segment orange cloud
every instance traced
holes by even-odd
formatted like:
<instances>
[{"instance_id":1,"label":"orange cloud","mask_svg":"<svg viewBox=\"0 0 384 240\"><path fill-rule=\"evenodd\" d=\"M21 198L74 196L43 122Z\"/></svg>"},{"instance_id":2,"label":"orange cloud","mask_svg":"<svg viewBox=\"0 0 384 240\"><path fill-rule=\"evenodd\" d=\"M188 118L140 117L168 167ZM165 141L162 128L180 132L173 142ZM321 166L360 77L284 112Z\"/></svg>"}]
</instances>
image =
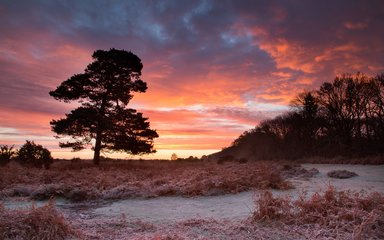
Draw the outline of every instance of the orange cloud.
<instances>
[{"instance_id":1,"label":"orange cloud","mask_svg":"<svg viewBox=\"0 0 384 240\"><path fill-rule=\"evenodd\" d=\"M290 78L292 77L292 73L281 71L275 71L277 72L272 72L272 75L280 78Z\"/></svg>"},{"instance_id":2,"label":"orange cloud","mask_svg":"<svg viewBox=\"0 0 384 240\"><path fill-rule=\"evenodd\" d=\"M312 73L315 71L314 68L315 67L311 60L312 60L310 55L308 55L307 49L297 44L292 43L284 39L280 38L281 39L273 40L269 39L266 41L262 41L257 44L260 48L268 53L275 60L277 68L280 69L289 68L287 69L297 70L301 71L305 73Z\"/></svg>"},{"instance_id":3,"label":"orange cloud","mask_svg":"<svg viewBox=\"0 0 384 240\"><path fill-rule=\"evenodd\" d=\"M241 74L237 75L235 71L230 74L221 74L219 70L215 70L215 67L211 67L214 68L206 74L193 76L173 76L173 78L184 78L182 84L178 85L168 85L160 84L155 81L153 82L149 78L148 82L149 88L146 94L136 94L132 102L143 104L154 107L179 107L197 104L229 104L237 106L242 105L242 100L239 94L249 89L250 87L249 83L250 77L241 76ZM143 79L147 78L143 75Z\"/></svg>"},{"instance_id":4,"label":"orange cloud","mask_svg":"<svg viewBox=\"0 0 384 240\"><path fill-rule=\"evenodd\" d=\"M315 61L317 62L330 61L341 57L349 59L353 58L352 56L358 52L362 51L364 49L353 44L343 44L345 45L341 45L334 47L326 49L319 55L315 57Z\"/></svg>"}]
</instances>

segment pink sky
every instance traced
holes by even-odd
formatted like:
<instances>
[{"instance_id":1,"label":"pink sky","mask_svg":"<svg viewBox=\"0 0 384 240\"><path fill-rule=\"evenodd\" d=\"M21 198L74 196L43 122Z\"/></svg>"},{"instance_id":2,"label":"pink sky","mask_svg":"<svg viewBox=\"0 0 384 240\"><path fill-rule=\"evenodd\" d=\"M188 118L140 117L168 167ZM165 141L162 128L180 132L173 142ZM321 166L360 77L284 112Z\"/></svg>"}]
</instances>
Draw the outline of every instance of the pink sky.
<instances>
[{"instance_id":1,"label":"pink sky","mask_svg":"<svg viewBox=\"0 0 384 240\"><path fill-rule=\"evenodd\" d=\"M289 108L289 102L299 91L317 88L323 81L332 81L337 74L361 72L372 75L384 72L384 3L379 1L256 1L95 1L0 1L0 84L0 144L14 144L18 147L27 140L32 140L50 149L54 157L92 157L91 151L73 153L68 149L60 149L49 124L50 120L62 117L76 106L58 102L48 95L49 91L74 74L81 73L90 62L93 50L114 48L130 50L141 58L144 65L142 79L148 83L148 91L133 98L131 106L148 117L152 128L157 130L160 136L154 143L158 153L143 158L169 158L173 152L182 157L207 155L227 146L244 131L254 127L260 120L273 117ZM118 155L123 158L130 156Z\"/></svg>"}]
</instances>

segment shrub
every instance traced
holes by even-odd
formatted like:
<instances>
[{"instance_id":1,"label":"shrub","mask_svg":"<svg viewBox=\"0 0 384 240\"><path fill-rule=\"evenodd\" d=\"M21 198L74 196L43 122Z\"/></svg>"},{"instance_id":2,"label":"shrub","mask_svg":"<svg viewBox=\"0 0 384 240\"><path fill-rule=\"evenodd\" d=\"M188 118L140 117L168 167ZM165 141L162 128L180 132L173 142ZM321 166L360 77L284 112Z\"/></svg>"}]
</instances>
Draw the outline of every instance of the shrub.
<instances>
[{"instance_id":1,"label":"shrub","mask_svg":"<svg viewBox=\"0 0 384 240\"><path fill-rule=\"evenodd\" d=\"M0 166L5 166L11 159L15 154L15 152L13 148L15 146L0 145Z\"/></svg>"},{"instance_id":2,"label":"shrub","mask_svg":"<svg viewBox=\"0 0 384 240\"><path fill-rule=\"evenodd\" d=\"M25 144L22 146L18 152L17 158L20 163L23 164L32 166L40 168L44 166L48 170L53 161L53 159L49 150L45 148L40 145L35 144L33 141L29 141L27 140Z\"/></svg>"}]
</instances>

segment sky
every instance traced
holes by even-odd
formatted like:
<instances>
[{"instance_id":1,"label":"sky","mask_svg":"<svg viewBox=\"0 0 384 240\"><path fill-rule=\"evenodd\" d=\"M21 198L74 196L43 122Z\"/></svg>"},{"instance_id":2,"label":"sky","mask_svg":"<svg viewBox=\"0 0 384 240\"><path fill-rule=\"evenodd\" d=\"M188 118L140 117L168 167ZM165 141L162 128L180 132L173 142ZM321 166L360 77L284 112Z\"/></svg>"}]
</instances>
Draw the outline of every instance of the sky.
<instances>
[{"instance_id":1,"label":"sky","mask_svg":"<svg viewBox=\"0 0 384 240\"><path fill-rule=\"evenodd\" d=\"M310 0L252 1L236 0L232 1L186 0L163 1L147 0L130 1L126 0L78 0L59 1L53 0L0 0L0 144L19 146L31 139L49 149L54 157L63 158L81 157L92 158L91 150L73 153L68 149L60 149L55 134L51 132L49 122L62 117L77 105L55 101L48 93L74 74L81 73L92 60L91 56L94 50L115 48L128 50L140 57L143 63L142 79L148 83L148 92L136 94L129 105L148 117L152 128L157 130L160 136L155 142L156 154L140 157L170 159L172 153L176 153L179 157L200 156L216 152L227 146L243 132L256 126L261 120L273 117L289 109L290 102L299 92L318 88L324 81L331 81L339 74L361 72L372 75L384 72L384 0L344 0L326 1ZM126 155L118 155L122 158L133 158Z\"/></svg>"}]
</instances>

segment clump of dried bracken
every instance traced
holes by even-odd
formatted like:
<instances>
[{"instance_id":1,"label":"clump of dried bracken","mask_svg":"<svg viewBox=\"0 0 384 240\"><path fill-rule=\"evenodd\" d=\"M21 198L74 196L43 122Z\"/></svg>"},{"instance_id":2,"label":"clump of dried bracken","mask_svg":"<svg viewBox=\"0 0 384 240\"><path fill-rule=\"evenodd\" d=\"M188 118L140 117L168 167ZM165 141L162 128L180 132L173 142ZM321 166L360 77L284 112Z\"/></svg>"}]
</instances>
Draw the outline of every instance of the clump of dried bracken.
<instances>
[{"instance_id":1,"label":"clump of dried bracken","mask_svg":"<svg viewBox=\"0 0 384 240\"><path fill-rule=\"evenodd\" d=\"M32 207L31 209L23 210L12 210L6 209L2 206L0 206L0 239L43 239L47 240L66 239L77 236L77 234L65 220L63 216L55 209L54 205L51 202L44 206L39 208Z\"/></svg>"},{"instance_id":2,"label":"clump of dried bracken","mask_svg":"<svg viewBox=\"0 0 384 240\"><path fill-rule=\"evenodd\" d=\"M298 227L309 225L313 225L316 229L320 226L323 230L319 233L324 237L328 234L337 238L338 234L344 234L348 233L355 239L384 239L384 197L382 194L375 192L368 195L350 191L342 191L338 192L330 185L324 193L316 193L310 197L302 195L296 201L289 197L274 197L271 192L266 191L256 197L256 209L251 219L256 222L272 221L276 221Z\"/></svg>"}]
</instances>

